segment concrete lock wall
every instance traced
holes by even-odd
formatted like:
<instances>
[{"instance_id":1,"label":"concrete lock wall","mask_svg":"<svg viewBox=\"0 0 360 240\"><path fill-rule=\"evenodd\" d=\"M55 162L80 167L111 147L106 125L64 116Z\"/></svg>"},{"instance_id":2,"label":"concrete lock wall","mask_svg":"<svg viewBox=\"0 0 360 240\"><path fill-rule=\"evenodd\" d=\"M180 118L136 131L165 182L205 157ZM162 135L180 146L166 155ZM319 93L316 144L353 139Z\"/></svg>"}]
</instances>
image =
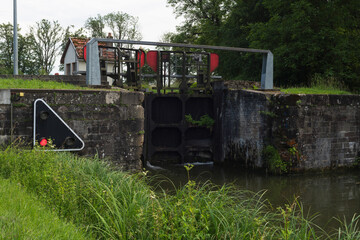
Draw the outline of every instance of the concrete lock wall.
<instances>
[{"instance_id":1,"label":"concrete lock wall","mask_svg":"<svg viewBox=\"0 0 360 240\"><path fill-rule=\"evenodd\" d=\"M278 93L270 93L246 90L231 90L225 89L216 91L222 96L218 113L220 120L222 134L220 143L222 151L215 161L231 164L235 164L247 167L264 167L266 163L262 156L263 149L268 145L274 146L278 151L282 159L291 162L291 170L323 169L357 165L360 157L360 95L290 95Z\"/></svg>"},{"instance_id":2,"label":"concrete lock wall","mask_svg":"<svg viewBox=\"0 0 360 240\"><path fill-rule=\"evenodd\" d=\"M32 142L33 126L33 104L36 99L41 98L45 100L50 106L85 142L85 148L79 152L80 155L89 156L97 155L101 158L107 158L111 160L120 168L126 170L140 170L142 165L141 160L142 149L144 138L144 110L142 106L144 98L144 93L124 91L103 91L89 90L85 91L65 90L17 90L0 90L0 144L7 144L12 141L19 140L30 143Z\"/></svg>"}]
</instances>

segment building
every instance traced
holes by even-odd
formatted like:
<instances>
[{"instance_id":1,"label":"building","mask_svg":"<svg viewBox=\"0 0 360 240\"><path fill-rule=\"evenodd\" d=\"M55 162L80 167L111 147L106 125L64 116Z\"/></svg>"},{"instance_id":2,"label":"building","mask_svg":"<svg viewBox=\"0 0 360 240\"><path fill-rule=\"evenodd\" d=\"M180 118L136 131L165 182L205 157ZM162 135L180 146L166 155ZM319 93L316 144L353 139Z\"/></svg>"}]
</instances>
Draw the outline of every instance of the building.
<instances>
[{"instance_id":1,"label":"building","mask_svg":"<svg viewBox=\"0 0 360 240\"><path fill-rule=\"evenodd\" d=\"M86 75L86 61L84 58L84 48L86 44L90 39L82 38L70 37L68 40L60 61L64 66L64 75ZM100 54L100 60L102 60L102 71L106 71L106 75L112 75L115 71L114 67L115 65L115 55L111 46L107 46L105 43L100 43L98 45L106 48L99 48ZM111 84L113 83L113 79L111 77L107 77L107 81ZM112 38L111 34L109 34L108 38Z\"/></svg>"}]
</instances>

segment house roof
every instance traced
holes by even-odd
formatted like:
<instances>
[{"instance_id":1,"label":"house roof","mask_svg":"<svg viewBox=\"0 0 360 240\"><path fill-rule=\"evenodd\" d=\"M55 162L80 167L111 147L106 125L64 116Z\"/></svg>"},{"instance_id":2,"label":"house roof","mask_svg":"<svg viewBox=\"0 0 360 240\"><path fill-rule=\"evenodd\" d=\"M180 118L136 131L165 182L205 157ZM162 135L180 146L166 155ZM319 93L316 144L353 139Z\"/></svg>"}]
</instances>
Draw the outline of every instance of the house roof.
<instances>
[{"instance_id":1,"label":"house roof","mask_svg":"<svg viewBox=\"0 0 360 240\"><path fill-rule=\"evenodd\" d=\"M77 57L80 59L83 59L84 57L83 48L90 39L83 38L79 38L71 37L69 38L63 53L60 61L62 65L64 62L65 56L68 50L69 46L71 46L75 49Z\"/></svg>"},{"instance_id":2,"label":"house roof","mask_svg":"<svg viewBox=\"0 0 360 240\"><path fill-rule=\"evenodd\" d=\"M64 65L65 56L69 46L71 46L75 49L76 53L78 59L84 59L84 47L89 40L90 42L90 39L88 38L82 38L70 37L67 43L63 53L60 61L62 65L63 63ZM114 60L115 58L114 52L109 50L105 50L101 51L101 56L99 57L105 58L110 60ZM98 45L101 46L106 46L106 43L103 43L99 42Z\"/></svg>"}]
</instances>

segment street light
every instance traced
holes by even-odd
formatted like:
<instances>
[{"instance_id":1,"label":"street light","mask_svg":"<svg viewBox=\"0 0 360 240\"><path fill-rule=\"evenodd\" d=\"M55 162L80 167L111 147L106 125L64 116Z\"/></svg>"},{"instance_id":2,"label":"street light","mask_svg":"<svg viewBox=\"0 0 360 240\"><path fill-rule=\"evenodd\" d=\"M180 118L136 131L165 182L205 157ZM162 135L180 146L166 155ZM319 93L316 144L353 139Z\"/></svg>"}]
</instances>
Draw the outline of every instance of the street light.
<instances>
[{"instance_id":1,"label":"street light","mask_svg":"<svg viewBox=\"0 0 360 240\"><path fill-rule=\"evenodd\" d=\"M13 41L14 59L14 64L13 73L14 75L18 75L18 47L17 30L17 1L15 0L13 0L14 22L13 25Z\"/></svg>"}]
</instances>

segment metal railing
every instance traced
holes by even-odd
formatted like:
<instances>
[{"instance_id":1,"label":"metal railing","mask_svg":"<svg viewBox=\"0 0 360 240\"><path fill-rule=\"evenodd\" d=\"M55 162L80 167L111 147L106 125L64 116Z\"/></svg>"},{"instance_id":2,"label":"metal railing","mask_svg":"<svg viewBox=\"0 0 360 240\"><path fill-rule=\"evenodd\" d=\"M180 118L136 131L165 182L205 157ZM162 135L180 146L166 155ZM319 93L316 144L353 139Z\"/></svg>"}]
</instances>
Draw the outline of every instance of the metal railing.
<instances>
[{"instance_id":1,"label":"metal railing","mask_svg":"<svg viewBox=\"0 0 360 240\"><path fill-rule=\"evenodd\" d=\"M164 47L196 48L201 49L220 50L227 51L242 52L255 53L259 53L263 55L262 67L261 76L261 89L268 90L273 89L273 53L269 50L255 49L245 48L229 47L221 46L199 45L188 44L170 43L153 42L145 41L121 40L104 38L93 38L86 44L87 52L87 58L86 67L87 71L86 76L86 81L87 85L101 85L101 74L99 56L99 49L98 44L99 42L108 43L128 44L133 45L144 45Z\"/></svg>"}]
</instances>

